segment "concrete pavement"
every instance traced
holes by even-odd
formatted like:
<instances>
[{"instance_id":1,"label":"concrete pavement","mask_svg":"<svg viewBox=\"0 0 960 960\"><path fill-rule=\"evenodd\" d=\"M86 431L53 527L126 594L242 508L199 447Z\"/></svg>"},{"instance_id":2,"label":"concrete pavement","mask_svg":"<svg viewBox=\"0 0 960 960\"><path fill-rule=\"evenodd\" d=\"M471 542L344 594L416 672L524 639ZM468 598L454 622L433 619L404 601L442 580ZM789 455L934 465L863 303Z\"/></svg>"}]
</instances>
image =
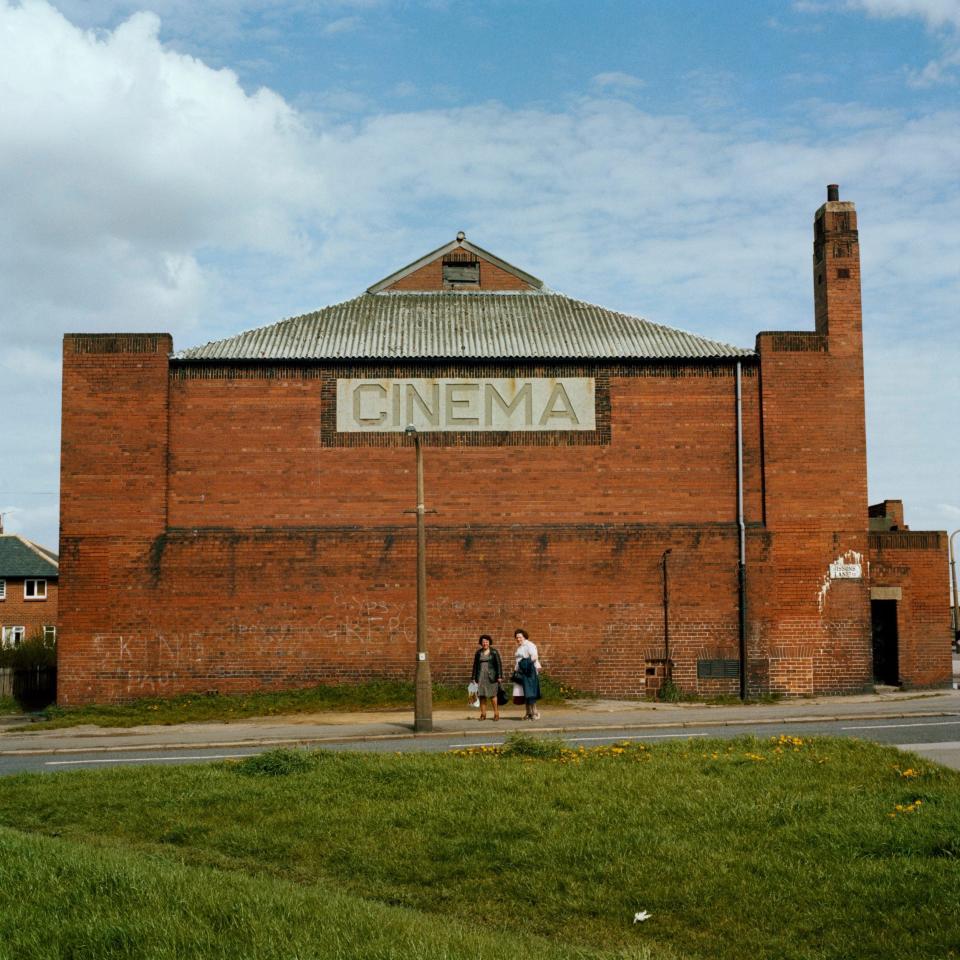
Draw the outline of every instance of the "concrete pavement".
<instances>
[{"instance_id":1,"label":"concrete pavement","mask_svg":"<svg viewBox=\"0 0 960 960\"><path fill-rule=\"evenodd\" d=\"M12 730L11 718L0 718L0 755L59 754L192 748L299 745L441 736L487 736L515 731L565 734L601 730L676 728L709 725L728 726L854 719L864 720L960 716L960 690L888 691L861 695L790 700L771 704L739 705L671 704L613 700L573 701L561 707L543 707L541 721L523 722L520 707L505 706L500 722L478 720L477 711L466 707L434 710L434 734L414 734L412 710L353 713L327 713L250 719L241 721L118 728L83 726L54 730Z\"/></svg>"}]
</instances>

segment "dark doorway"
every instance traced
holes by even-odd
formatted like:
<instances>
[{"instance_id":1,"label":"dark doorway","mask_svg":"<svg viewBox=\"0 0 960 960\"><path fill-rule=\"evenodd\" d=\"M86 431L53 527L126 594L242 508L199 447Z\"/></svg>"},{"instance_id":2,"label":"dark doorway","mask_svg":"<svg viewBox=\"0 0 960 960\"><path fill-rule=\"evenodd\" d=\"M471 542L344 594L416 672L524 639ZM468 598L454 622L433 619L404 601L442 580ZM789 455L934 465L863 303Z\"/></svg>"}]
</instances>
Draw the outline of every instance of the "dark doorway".
<instances>
[{"instance_id":1,"label":"dark doorway","mask_svg":"<svg viewBox=\"0 0 960 960\"><path fill-rule=\"evenodd\" d=\"M898 647L897 600L871 600L873 655L873 670L875 683L892 686L898 685Z\"/></svg>"}]
</instances>

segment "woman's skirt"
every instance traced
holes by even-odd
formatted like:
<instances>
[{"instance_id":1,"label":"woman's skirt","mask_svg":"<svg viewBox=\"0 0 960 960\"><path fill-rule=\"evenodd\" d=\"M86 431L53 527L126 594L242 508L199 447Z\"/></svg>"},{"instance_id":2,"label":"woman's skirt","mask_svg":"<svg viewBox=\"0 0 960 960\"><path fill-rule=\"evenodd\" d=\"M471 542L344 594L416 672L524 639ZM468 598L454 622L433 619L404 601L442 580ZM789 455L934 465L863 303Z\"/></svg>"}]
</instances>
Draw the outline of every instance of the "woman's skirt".
<instances>
[{"instance_id":1,"label":"woman's skirt","mask_svg":"<svg viewBox=\"0 0 960 960\"><path fill-rule=\"evenodd\" d=\"M495 677L491 678L489 672L485 670L480 670L480 678L478 682L478 696L484 698L496 697L498 684Z\"/></svg>"}]
</instances>

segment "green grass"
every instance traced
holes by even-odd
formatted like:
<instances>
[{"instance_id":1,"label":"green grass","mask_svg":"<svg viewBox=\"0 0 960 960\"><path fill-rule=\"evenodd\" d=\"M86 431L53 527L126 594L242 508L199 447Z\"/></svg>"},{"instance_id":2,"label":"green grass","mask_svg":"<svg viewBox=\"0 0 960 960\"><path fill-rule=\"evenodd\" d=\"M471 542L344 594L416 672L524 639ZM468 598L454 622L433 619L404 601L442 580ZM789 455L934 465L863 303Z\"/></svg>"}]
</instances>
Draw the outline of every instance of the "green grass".
<instances>
[{"instance_id":1,"label":"green grass","mask_svg":"<svg viewBox=\"0 0 960 960\"><path fill-rule=\"evenodd\" d=\"M14 956L159 957L150 917L184 932L196 925L195 910L227 938L234 933L223 917L239 910L245 925L231 942L237 956L362 956L364 939L384 923L398 938L396 956L477 957L509 955L680 958L960 958L960 922L955 911L960 878L960 775L888 748L848 740L702 741L575 751L519 736L503 749L463 750L454 755L273 752L252 760L215 766L122 769L0 779L0 820L15 844L46 842L49 855L20 854L15 875L0 851L0 957L9 931L7 905L44 919L45 936L33 945L20 940ZM54 953L50 943L67 944L87 908L96 916L115 891L114 881L96 879L107 869L125 876L110 925L123 948ZM274 911L326 911L334 894L353 906L332 910L346 925L329 944L316 923L288 932L275 953L255 950L285 924L274 922ZM539 945L518 945L518 928L543 938ZM221 956L200 944L177 956ZM233 892L218 915L216 890ZM631 922L639 909L653 914L645 924ZM414 930L429 938L402 948ZM459 948L457 930L471 932ZM51 885L50 871L68 879Z\"/></svg>"},{"instance_id":2,"label":"green grass","mask_svg":"<svg viewBox=\"0 0 960 960\"><path fill-rule=\"evenodd\" d=\"M21 707L13 697L5 696L0 696L0 716L5 715L16 715L22 712Z\"/></svg>"},{"instance_id":3,"label":"green grass","mask_svg":"<svg viewBox=\"0 0 960 960\"><path fill-rule=\"evenodd\" d=\"M75 843L25 836L0 828L0 957L92 960L141 957L153 960L283 960L318 957L345 960L461 960L502 956L506 948L547 960L588 960L599 956L598 952L566 947L529 935L506 939L474 927L340 893L321 885L306 886L268 877L255 878Z\"/></svg>"},{"instance_id":4,"label":"green grass","mask_svg":"<svg viewBox=\"0 0 960 960\"><path fill-rule=\"evenodd\" d=\"M781 702L783 698L779 693L764 693L752 696L742 701L738 694L718 694L706 696L695 693L685 692L669 679L660 691L659 699L664 702L671 703L697 703L711 705L733 705L742 706L765 705Z\"/></svg>"},{"instance_id":5,"label":"green grass","mask_svg":"<svg viewBox=\"0 0 960 960\"><path fill-rule=\"evenodd\" d=\"M412 682L382 680L350 685L326 685L276 692L259 692L241 695L189 694L171 698L146 698L122 704L95 704L65 708L51 706L42 712L43 719L28 726L30 730L59 728L87 724L109 727L237 720L248 718L334 711L368 711L412 707L415 687ZM433 693L435 706L466 705L466 687L434 684Z\"/></svg>"},{"instance_id":6,"label":"green grass","mask_svg":"<svg viewBox=\"0 0 960 960\"><path fill-rule=\"evenodd\" d=\"M413 682L381 680L357 684L326 685L276 692L259 692L243 695L189 694L171 698L146 698L123 704L94 704L76 707L62 708L54 705L41 711L42 719L18 729L42 730L90 724L106 727L128 727L142 725L168 725L191 722L231 721L254 717L278 716L320 712L371 711L412 707L414 700ZM433 684L433 703L438 707L466 706L467 695L465 681L463 685ZM587 695L543 676L542 681L543 703L555 704Z\"/></svg>"}]
</instances>

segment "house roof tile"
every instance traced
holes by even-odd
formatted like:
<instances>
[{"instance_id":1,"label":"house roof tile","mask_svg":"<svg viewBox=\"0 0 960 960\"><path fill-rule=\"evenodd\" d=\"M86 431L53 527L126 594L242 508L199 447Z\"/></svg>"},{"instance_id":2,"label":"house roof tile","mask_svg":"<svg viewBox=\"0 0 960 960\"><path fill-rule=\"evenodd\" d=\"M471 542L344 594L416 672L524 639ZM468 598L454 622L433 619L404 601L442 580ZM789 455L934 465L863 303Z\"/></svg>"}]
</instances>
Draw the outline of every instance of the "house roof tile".
<instances>
[{"instance_id":1,"label":"house roof tile","mask_svg":"<svg viewBox=\"0 0 960 960\"><path fill-rule=\"evenodd\" d=\"M58 559L56 554L16 534L0 534L0 578L38 577L51 578L58 576Z\"/></svg>"}]
</instances>

